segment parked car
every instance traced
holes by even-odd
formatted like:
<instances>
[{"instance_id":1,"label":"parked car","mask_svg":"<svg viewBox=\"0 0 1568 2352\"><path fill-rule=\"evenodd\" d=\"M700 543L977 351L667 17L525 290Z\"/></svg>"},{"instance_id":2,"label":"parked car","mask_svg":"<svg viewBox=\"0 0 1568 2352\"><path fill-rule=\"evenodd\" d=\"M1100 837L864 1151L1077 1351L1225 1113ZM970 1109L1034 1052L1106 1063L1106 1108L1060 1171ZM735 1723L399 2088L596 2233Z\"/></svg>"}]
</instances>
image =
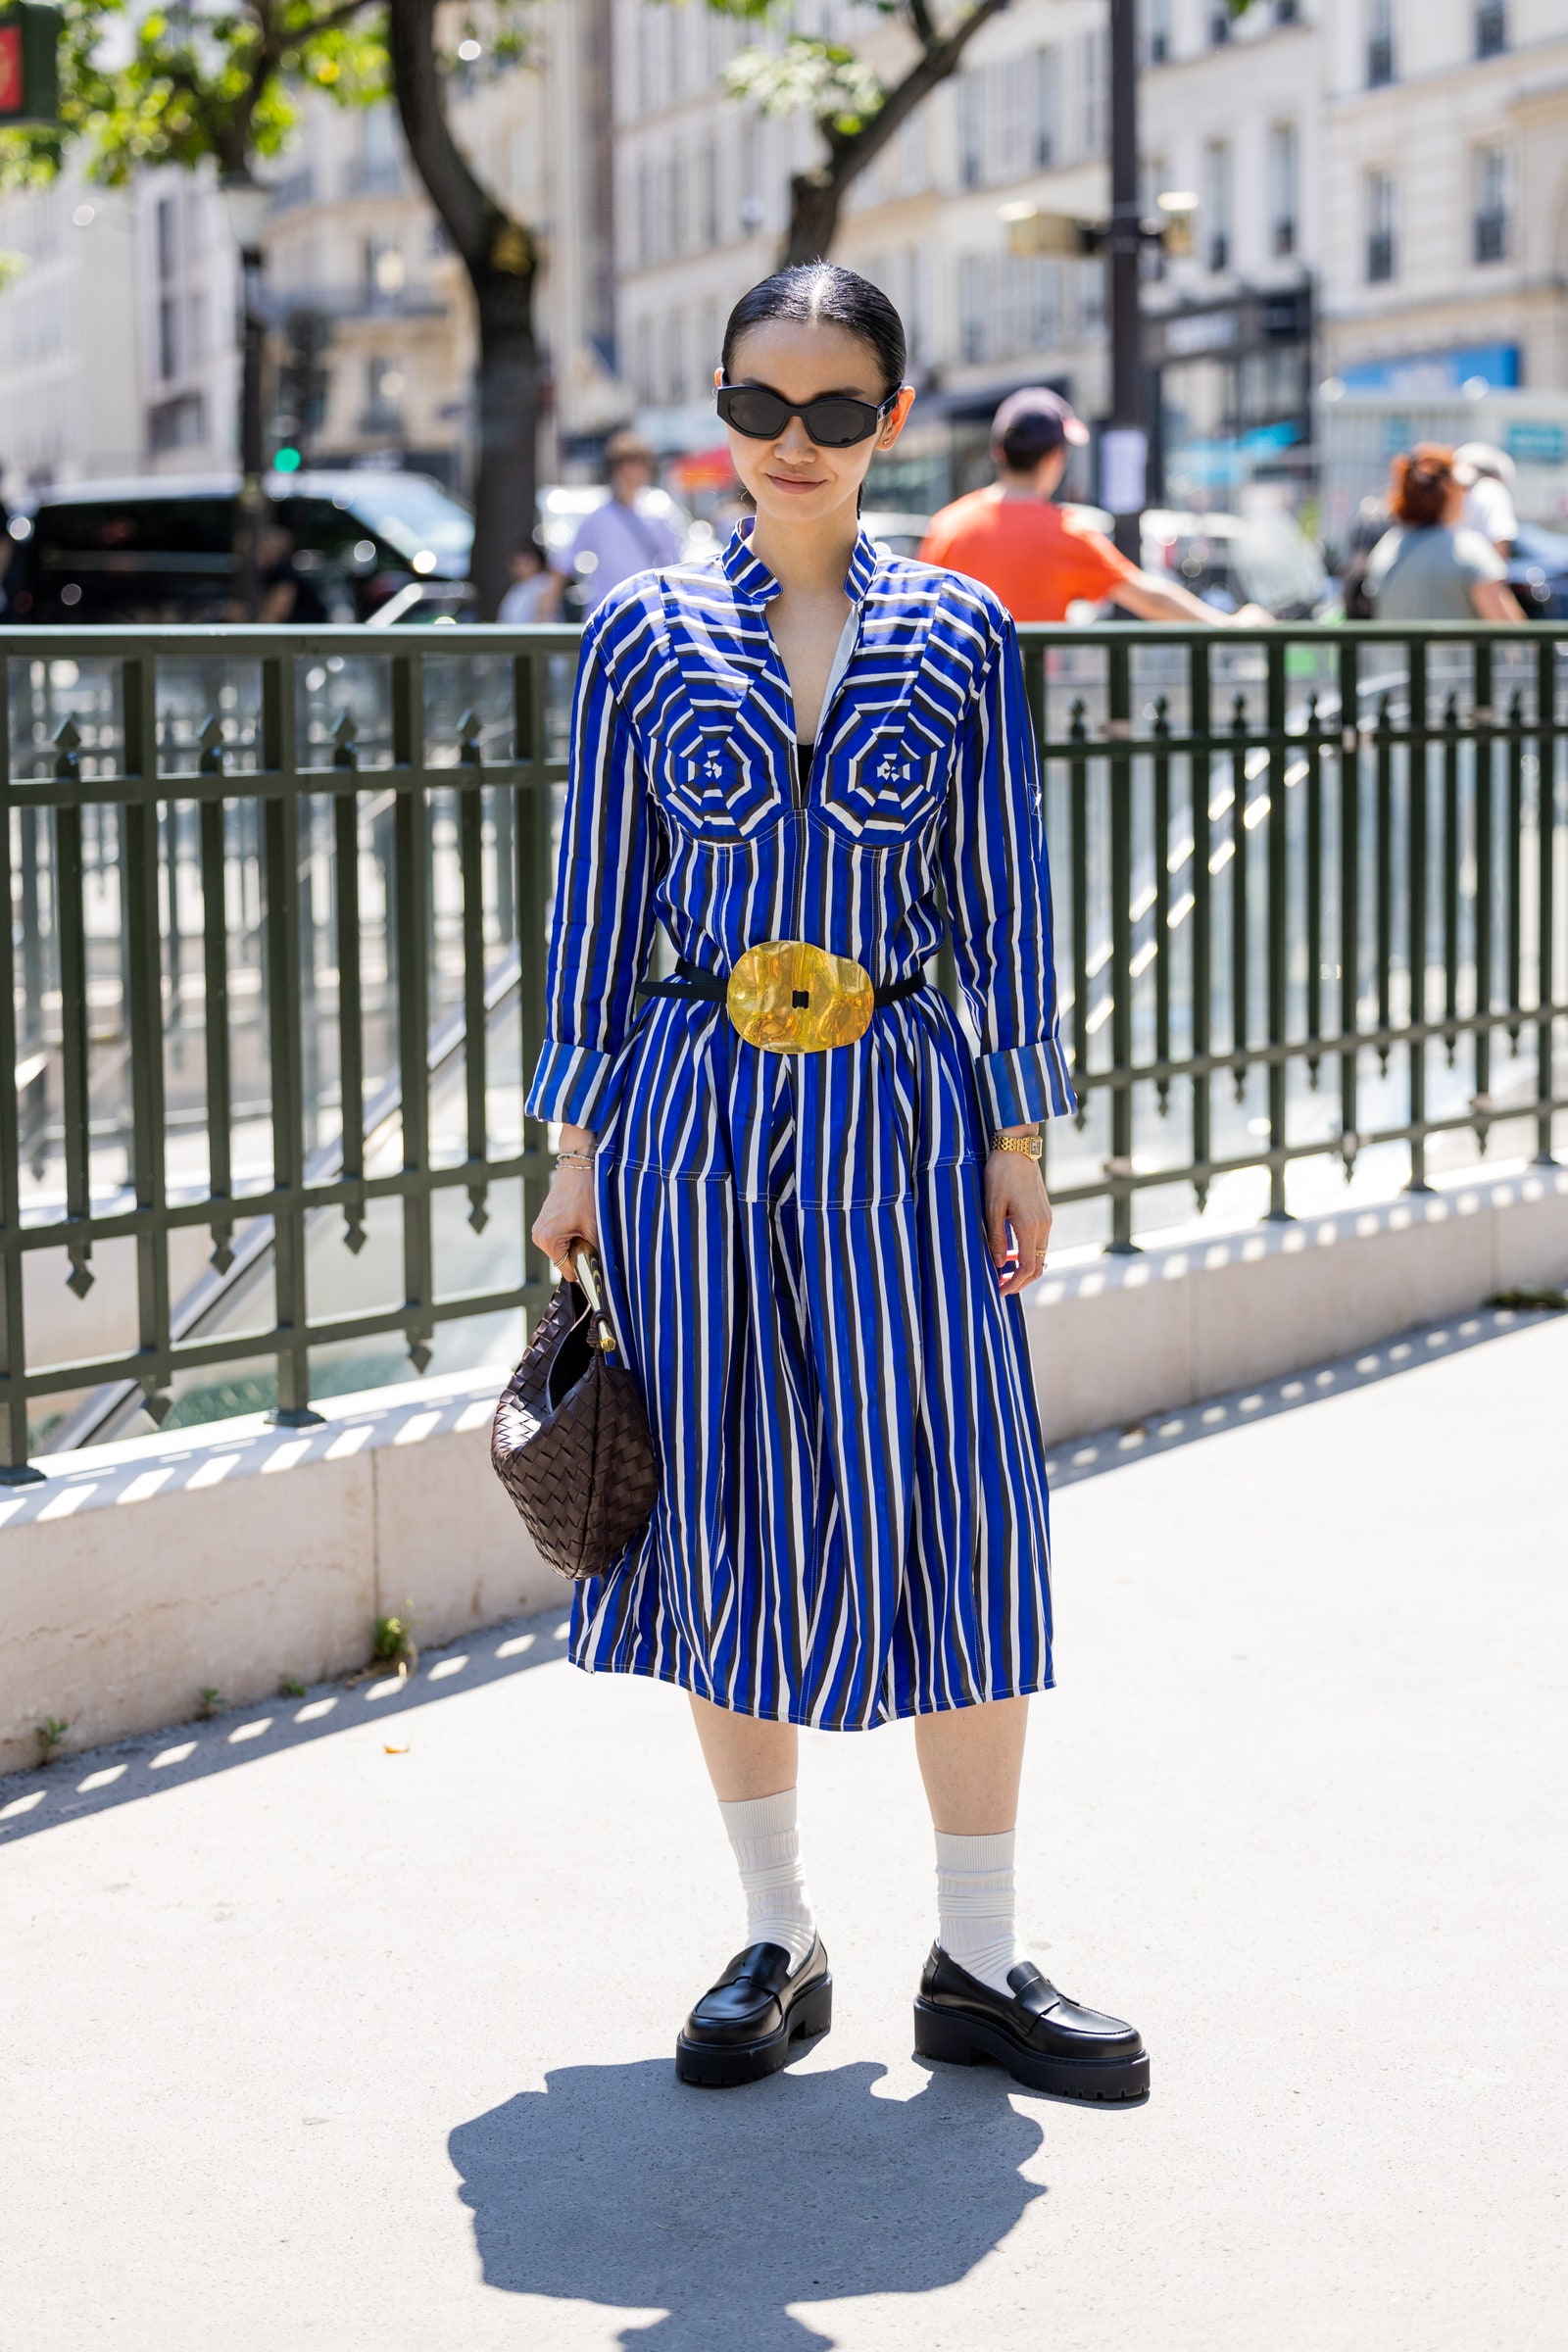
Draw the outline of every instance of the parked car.
<instances>
[{"instance_id":1,"label":"parked car","mask_svg":"<svg viewBox=\"0 0 1568 2352\"><path fill-rule=\"evenodd\" d=\"M235 475L88 481L49 492L10 521L15 553L6 580L8 618L27 623L146 625L231 620L236 613L238 483ZM474 599L466 579L474 526L469 513L431 477L408 472L345 469L269 476L267 520L289 535L293 575L329 621L430 620L469 616Z\"/></svg>"},{"instance_id":2,"label":"parked car","mask_svg":"<svg viewBox=\"0 0 1568 2352\"><path fill-rule=\"evenodd\" d=\"M1507 567L1507 578L1528 619L1558 620L1568 617L1568 535L1537 524L1520 522Z\"/></svg>"},{"instance_id":3,"label":"parked car","mask_svg":"<svg viewBox=\"0 0 1568 2352\"><path fill-rule=\"evenodd\" d=\"M1142 561L1145 568L1158 574L1162 569L1217 610L1234 611L1251 602L1283 620L1315 618L1332 599L1333 587L1319 554L1287 513L1272 510L1253 515L1149 509L1142 517Z\"/></svg>"}]
</instances>

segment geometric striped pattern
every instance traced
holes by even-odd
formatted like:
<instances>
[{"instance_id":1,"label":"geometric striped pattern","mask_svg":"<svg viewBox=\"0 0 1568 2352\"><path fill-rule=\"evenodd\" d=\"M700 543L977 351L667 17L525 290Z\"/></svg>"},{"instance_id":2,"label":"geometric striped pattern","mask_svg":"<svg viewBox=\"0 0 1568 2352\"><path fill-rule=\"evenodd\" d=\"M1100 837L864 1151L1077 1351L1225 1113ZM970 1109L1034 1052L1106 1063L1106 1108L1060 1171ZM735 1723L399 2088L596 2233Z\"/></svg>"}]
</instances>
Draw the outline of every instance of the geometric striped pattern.
<instances>
[{"instance_id":1,"label":"geometric striped pattern","mask_svg":"<svg viewBox=\"0 0 1568 2352\"><path fill-rule=\"evenodd\" d=\"M983 1230L979 1174L991 1129L1074 1107L1059 1042L1037 760L1013 627L995 598L970 580L882 555L862 532L845 584L859 612L855 653L820 725L809 775L798 776L789 685L765 620L774 579L750 550L744 524L715 563L640 575L606 598L585 628L549 965L546 1039L527 1107L598 1130L597 1200L609 1301L627 1360L642 1378L662 1477L654 1518L611 1572L578 1587L570 1653L586 1669L651 1674L751 1714L845 1729L1045 1688L1052 1682L1047 1490L1020 1303L999 1296ZM941 944L945 901L972 1040L934 987L878 1009L862 1039L823 1054L779 1055L746 1045L715 1004L636 998L658 921L690 962L722 973L759 941L797 936L861 962L880 986L921 971Z\"/></svg>"}]
</instances>

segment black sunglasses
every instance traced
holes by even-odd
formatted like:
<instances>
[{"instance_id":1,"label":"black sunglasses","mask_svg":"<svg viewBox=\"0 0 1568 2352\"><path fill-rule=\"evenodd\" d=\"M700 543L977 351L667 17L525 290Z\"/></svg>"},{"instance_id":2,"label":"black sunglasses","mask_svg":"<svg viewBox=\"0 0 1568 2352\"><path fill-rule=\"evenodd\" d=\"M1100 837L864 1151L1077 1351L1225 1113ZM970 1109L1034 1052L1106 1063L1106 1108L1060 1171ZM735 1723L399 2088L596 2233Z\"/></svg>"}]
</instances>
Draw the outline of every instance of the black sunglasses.
<instances>
[{"instance_id":1,"label":"black sunglasses","mask_svg":"<svg viewBox=\"0 0 1568 2352\"><path fill-rule=\"evenodd\" d=\"M831 449L850 447L873 435L899 397L897 390L877 407L850 396L824 396L804 404L791 404L773 391L761 387L724 385L717 389L716 404L719 416L732 428L748 438L774 440L783 434L791 417L800 417L811 442Z\"/></svg>"}]
</instances>

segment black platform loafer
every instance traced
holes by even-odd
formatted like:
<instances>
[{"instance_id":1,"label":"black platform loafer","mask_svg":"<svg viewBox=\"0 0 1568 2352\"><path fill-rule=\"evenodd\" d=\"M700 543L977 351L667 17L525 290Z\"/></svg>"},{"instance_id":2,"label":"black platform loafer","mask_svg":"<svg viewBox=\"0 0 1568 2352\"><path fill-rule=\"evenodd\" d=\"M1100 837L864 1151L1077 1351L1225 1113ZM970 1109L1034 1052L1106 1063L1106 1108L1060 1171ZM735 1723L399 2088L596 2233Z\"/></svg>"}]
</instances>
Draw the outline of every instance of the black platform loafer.
<instances>
[{"instance_id":1,"label":"black platform loafer","mask_svg":"<svg viewBox=\"0 0 1568 2352\"><path fill-rule=\"evenodd\" d=\"M808 1957L792 1977L788 1950L769 1941L749 1946L732 1960L720 1979L696 2004L676 2041L676 2073L681 2082L710 2086L729 2086L760 2079L785 2066L795 2044L828 2032L831 2024L832 1981L824 1946L817 1936Z\"/></svg>"},{"instance_id":2,"label":"black platform loafer","mask_svg":"<svg viewBox=\"0 0 1568 2352\"><path fill-rule=\"evenodd\" d=\"M1150 2064L1137 2030L1122 2021L1085 2008L1059 1993L1031 1962L1019 1962L1008 1973L1011 1996L1000 1993L962 1969L938 1945L932 1946L914 2007L915 2053L931 2059L965 2064L990 2060L1028 2087L1083 2100L1123 2101L1144 2097L1150 2086Z\"/></svg>"}]
</instances>

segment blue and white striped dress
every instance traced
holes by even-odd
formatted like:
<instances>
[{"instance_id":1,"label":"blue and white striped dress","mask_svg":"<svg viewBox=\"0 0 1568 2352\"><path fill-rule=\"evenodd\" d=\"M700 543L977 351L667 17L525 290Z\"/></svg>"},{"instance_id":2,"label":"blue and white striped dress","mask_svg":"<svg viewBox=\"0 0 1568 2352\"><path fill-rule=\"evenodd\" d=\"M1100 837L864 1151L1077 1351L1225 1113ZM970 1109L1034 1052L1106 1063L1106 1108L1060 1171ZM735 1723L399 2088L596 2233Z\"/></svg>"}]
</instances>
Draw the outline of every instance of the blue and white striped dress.
<instances>
[{"instance_id":1,"label":"blue and white striped dress","mask_svg":"<svg viewBox=\"0 0 1568 2352\"><path fill-rule=\"evenodd\" d=\"M599 1131L597 1204L610 1305L627 1359L642 1377L662 1480L654 1518L612 1571L577 1588L569 1654L584 1669L653 1675L744 1713L839 1730L1037 1690L1052 1685L1048 1496L1021 1305L1000 1294L983 1228L981 1170L993 1128L1070 1111L1074 1099L1059 1044L1038 767L1014 630L996 598L968 579L880 553L862 531L845 583L859 622L847 666L821 716L808 775L797 777L791 689L765 618L776 585L741 524L720 558L628 580L596 611L584 634L548 977L548 1033L527 1108ZM720 1004L637 996L659 921L692 964L722 974L755 943L799 937L859 961L880 986L922 970L941 944L944 896L974 1043L934 986L877 1010L858 1043L814 1054L779 1054L744 1043Z\"/></svg>"}]
</instances>

